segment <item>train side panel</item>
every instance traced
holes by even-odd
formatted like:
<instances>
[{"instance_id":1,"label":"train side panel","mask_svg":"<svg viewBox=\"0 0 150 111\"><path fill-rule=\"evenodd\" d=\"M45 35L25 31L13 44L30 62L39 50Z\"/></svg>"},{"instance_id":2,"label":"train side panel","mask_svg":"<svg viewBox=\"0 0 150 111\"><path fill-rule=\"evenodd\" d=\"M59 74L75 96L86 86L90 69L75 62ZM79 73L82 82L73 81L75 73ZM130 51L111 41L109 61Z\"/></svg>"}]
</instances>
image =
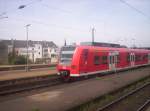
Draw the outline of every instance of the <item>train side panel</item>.
<instances>
[{"instance_id":1,"label":"train side panel","mask_svg":"<svg viewBox=\"0 0 150 111\"><path fill-rule=\"evenodd\" d=\"M108 62L108 54L109 52L107 50L103 51L99 49L101 48L96 49L90 48L91 49L86 50L88 49L83 50L83 51L80 57L80 70L79 68L81 76L82 74L86 75L86 73L88 74L100 71L108 70L109 69Z\"/></svg>"},{"instance_id":2,"label":"train side panel","mask_svg":"<svg viewBox=\"0 0 150 111\"><path fill-rule=\"evenodd\" d=\"M67 71L69 76L73 77L77 77L82 76L89 75L102 72L112 71L119 70L123 69L130 68L143 65L150 63L150 51L146 50L138 49L117 48L105 47L85 46L78 46L74 51L72 57L73 58L65 58L67 59L71 59L70 64L58 64L58 71L60 72ZM69 54L70 51L62 51L62 56L64 52L65 53ZM63 58L62 59L63 61Z\"/></svg>"},{"instance_id":3,"label":"train side panel","mask_svg":"<svg viewBox=\"0 0 150 111\"><path fill-rule=\"evenodd\" d=\"M81 62L80 56L82 52L83 51L79 48L76 48L75 52L74 53L71 65L70 70L71 77L72 76L78 76L80 67L81 67L80 64L80 60Z\"/></svg>"},{"instance_id":4,"label":"train side panel","mask_svg":"<svg viewBox=\"0 0 150 111\"><path fill-rule=\"evenodd\" d=\"M130 53L125 51L121 51L120 50L118 59L117 62L118 60L117 64L117 68L121 68L121 69L126 67L130 67L130 63L128 59L129 59L128 54Z\"/></svg>"}]
</instances>

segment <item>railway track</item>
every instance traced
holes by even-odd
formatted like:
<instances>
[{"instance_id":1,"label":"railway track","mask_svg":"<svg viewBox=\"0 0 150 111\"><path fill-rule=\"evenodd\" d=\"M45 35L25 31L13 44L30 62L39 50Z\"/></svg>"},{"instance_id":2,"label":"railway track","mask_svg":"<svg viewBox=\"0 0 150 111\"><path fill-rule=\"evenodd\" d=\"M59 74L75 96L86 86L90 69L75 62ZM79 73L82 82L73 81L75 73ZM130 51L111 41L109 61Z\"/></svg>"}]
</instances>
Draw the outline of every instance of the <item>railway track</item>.
<instances>
[{"instance_id":1,"label":"railway track","mask_svg":"<svg viewBox=\"0 0 150 111\"><path fill-rule=\"evenodd\" d=\"M20 92L28 91L40 88L42 88L50 86L58 85L63 83L60 79L60 77L56 75L47 75L43 76L33 77L23 78L15 79L4 81L0 81L0 97L10 95L17 93L22 93ZM93 78L93 75L92 77L84 78L85 79L81 78L76 81L80 80L84 80L88 79ZM95 77L97 76L94 76L94 78Z\"/></svg>"},{"instance_id":2,"label":"railway track","mask_svg":"<svg viewBox=\"0 0 150 111\"><path fill-rule=\"evenodd\" d=\"M0 96L6 96L12 94L19 93L21 92L28 91L39 88L50 86L61 84L63 82L61 82L59 77L55 75L53 76L46 76L32 77L28 78L16 79L5 81L0 81Z\"/></svg>"},{"instance_id":3,"label":"railway track","mask_svg":"<svg viewBox=\"0 0 150 111\"><path fill-rule=\"evenodd\" d=\"M134 98L136 98L140 95L142 94L138 94L141 90L141 92L144 91L142 92L146 91L144 89L148 88L147 89L147 90L150 94L150 82L147 83L140 87L130 92L125 95L124 95L108 104L104 106L97 109L97 111L133 111L133 110L127 109L125 105L123 107L123 103L122 102L126 100L129 101L131 100L129 98L134 96ZM150 107L150 96L148 97L147 97L144 103L145 104L140 104L140 108L138 104L138 108L136 108L136 110L135 109L134 107L134 110L135 111L145 111L146 110L149 105ZM127 103L125 104L131 104L129 103L125 102ZM143 96L145 96L144 94ZM131 106L133 107L135 106Z\"/></svg>"},{"instance_id":4,"label":"railway track","mask_svg":"<svg viewBox=\"0 0 150 111\"><path fill-rule=\"evenodd\" d=\"M13 66L9 65L11 66L0 66L0 71L10 71L21 70L25 70L26 69L26 65L11 65ZM32 64L27 67L32 70L33 69L43 68L56 67L56 64L49 64L51 65L45 64Z\"/></svg>"},{"instance_id":5,"label":"railway track","mask_svg":"<svg viewBox=\"0 0 150 111\"><path fill-rule=\"evenodd\" d=\"M150 99L149 99L138 109L136 110L139 111L143 111L147 110L147 109L150 105Z\"/></svg>"}]
</instances>

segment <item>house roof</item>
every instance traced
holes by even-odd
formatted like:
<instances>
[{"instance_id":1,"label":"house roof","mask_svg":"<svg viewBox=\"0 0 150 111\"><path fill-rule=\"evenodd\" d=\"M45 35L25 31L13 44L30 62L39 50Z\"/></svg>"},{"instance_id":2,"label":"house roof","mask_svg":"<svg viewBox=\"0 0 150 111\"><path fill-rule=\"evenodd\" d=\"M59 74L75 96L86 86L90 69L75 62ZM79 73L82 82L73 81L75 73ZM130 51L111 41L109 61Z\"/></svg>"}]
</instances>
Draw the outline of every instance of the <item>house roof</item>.
<instances>
[{"instance_id":1,"label":"house roof","mask_svg":"<svg viewBox=\"0 0 150 111\"><path fill-rule=\"evenodd\" d=\"M15 48L22 48L27 47L27 43L26 40L2 40L2 42L8 46L9 45L13 45L14 43ZM30 47L34 47L35 44L40 44L44 47L50 47L57 48L57 46L54 42L50 41L33 41L29 40L28 43Z\"/></svg>"}]
</instances>

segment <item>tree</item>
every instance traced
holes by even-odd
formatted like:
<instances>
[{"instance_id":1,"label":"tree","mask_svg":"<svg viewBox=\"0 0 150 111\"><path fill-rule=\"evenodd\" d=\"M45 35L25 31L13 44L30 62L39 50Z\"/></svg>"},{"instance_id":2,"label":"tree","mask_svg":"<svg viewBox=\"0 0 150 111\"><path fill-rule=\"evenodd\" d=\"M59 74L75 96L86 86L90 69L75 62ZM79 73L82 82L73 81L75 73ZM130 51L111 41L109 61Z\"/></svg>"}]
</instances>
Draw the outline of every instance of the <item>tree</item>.
<instances>
[{"instance_id":1,"label":"tree","mask_svg":"<svg viewBox=\"0 0 150 111\"><path fill-rule=\"evenodd\" d=\"M12 53L11 51L8 55L8 60L9 64L14 64L15 58Z\"/></svg>"},{"instance_id":2,"label":"tree","mask_svg":"<svg viewBox=\"0 0 150 111\"><path fill-rule=\"evenodd\" d=\"M0 41L0 64L7 64L8 62L8 52L6 44L2 41Z\"/></svg>"},{"instance_id":3,"label":"tree","mask_svg":"<svg viewBox=\"0 0 150 111\"><path fill-rule=\"evenodd\" d=\"M22 64L26 64L26 57L23 55L17 55L15 51L14 53L9 53L8 56L8 60L9 64L13 64L12 65L14 64L17 65Z\"/></svg>"},{"instance_id":4,"label":"tree","mask_svg":"<svg viewBox=\"0 0 150 111\"><path fill-rule=\"evenodd\" d=\"M19 64L26 64L26 60L25 56L21 55L17 56L14 62L14 64L18 65Z\"/></svg>"}]
</instances>

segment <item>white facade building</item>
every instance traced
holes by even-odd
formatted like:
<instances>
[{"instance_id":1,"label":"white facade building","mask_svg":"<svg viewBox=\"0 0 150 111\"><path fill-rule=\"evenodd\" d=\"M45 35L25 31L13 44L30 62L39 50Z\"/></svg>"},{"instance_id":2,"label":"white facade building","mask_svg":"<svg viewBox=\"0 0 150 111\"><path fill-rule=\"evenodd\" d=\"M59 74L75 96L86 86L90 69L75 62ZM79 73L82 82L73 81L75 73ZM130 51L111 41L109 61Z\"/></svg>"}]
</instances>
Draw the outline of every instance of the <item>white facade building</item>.
<instances>
[{"instance_id":1,"label":"white facade building","mask_svg":"<svg viewBox=\"0 0 150 111\"><path fill-rule=\"evenodd\" d=\"M43 56L42 51L42 45L40 44L36 44L33 46L36 46L31 49L35 52L33 53L34 61L35 63L38 58L42 58L43 57L42 54Z\"/></svg>"},{"instance_id":2,"label":"white facade building","mask_svg":"<svg viewBox=\"0 0 150 111\"><path fill-rule=\"evenodd\" d=\"M42 45L40 44L34 44L34 46L30 47L29 45L28 51L28 55L29 59L33 62L37 62L39 60L40 62L42 58L46 63L49 62L47 63L53 62L57 62L57 56L58 56L57 52L57 48L46 47L42 47ZM27 56L27 48L18 48L16 49L18 53L18 55L22 55Z\"/></svg>"},{"instance_id":3,"label":"white facade building","mask_svg":"<svg viewBox=\"0 0 150 111\"><path fill-rule=\"evenodd\" d=\"M52 42L46 41L29 41L28 44L29 42L28 49L28 57L30 60L31 61L34 63L46 63L57 62L58 56L57 49L58 49L56 45ZM7 40L6 42L8 45L7 44L8 48L8 53L12 52L13 48L13 46L18 55L23 55L27 57L27 52L26 41L20 40L10 40L12 41Z\"/></svg>"}]
</instances>

